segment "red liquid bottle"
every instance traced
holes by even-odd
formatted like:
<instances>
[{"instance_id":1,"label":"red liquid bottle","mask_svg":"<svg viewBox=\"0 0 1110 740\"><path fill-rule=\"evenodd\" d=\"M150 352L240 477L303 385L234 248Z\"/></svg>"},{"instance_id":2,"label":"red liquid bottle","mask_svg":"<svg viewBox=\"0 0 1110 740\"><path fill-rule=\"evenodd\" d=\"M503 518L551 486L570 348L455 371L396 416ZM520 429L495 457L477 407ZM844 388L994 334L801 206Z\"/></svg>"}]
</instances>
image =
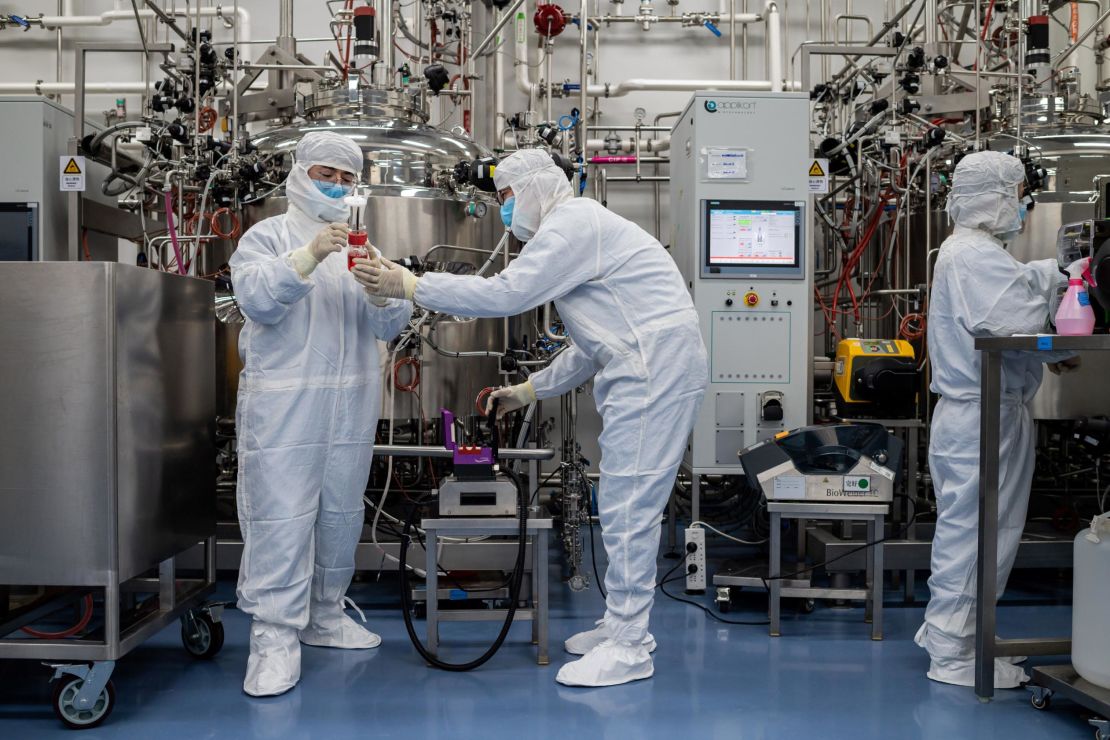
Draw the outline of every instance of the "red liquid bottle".
<instances>
[{"instance_id":1,"label":"red liquid bottle","mask_svg":"<svg viewBox=\"0 0 1110 740\"><path fill-rule=\"evenodd\" d=\"M370 258L368 246L368 234L364 231L350 231L348 234L348 253L347 258L349 271L353 269L355 258Z\"/></svg>"}]
</instances>

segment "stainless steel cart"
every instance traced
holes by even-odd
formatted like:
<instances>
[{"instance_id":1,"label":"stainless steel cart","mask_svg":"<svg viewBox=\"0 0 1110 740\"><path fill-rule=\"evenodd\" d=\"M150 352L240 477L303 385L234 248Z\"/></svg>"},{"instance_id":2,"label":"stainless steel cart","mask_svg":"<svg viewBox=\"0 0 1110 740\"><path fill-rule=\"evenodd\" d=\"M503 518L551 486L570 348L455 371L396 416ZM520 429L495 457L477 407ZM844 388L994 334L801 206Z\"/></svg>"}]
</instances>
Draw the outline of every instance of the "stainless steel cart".
<instances>
[{"instance_id":1,"label":"stainless steel cart","mask_svg":"<svg viewBox=\"0 0 1110 740\"><path fill-rule=\"evenodd\" d=\"M1058 695L1076 703L1097 715L1087 720L1095 729L1095 740L1110 740L1110 689L1094 685L1079 676L1071 665L1060 665L1056 666L1042 666L1031 669L1031 704L1038 710L1050 709L1052 697Z\"/></svg>"},{"instance_id":2,"label":"stainless steel cart","mask_svg":"<svg viewBox=\"0 0 1110 740\"><path fill-rule=\"evenodd\" d=\"M58 598L9 615L0 624L0 658L47 660L55 671L54 710L71 727L91 727L103 721L113 709L115 690L109 680L116 661L174 620L181 619L185 648L198 657L212 657L223 644L219 610L203 606L215 586L214 299L211 282L113 263L0 263L0 348L0 408L5 416L0 428L0 528L0 586L50 588ZM94 596L99 616L75 639L36 639L18 631L70 600L83 599L91 611ZM199 546L204 548L204 568L199 578L178 578L174 563L177 555Z\"/></svg>"}]
</instances>

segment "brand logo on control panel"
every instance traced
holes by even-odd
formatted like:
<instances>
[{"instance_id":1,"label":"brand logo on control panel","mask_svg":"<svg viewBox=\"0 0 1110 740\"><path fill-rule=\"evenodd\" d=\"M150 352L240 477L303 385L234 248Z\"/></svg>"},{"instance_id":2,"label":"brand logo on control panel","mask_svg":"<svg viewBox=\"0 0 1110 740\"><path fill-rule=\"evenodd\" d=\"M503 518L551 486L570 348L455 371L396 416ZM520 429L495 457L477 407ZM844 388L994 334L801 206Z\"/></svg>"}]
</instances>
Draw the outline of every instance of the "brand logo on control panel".
<instances>
[{"instance_id":1,"label":"brand logo on control panel","mask_svg":"<svg viewBox=\"0 0 1110 740\"><path fill-rule=\"evenodd\" d=\"M741 100L727 101L723 101L705 100L704 107L707 112L712 113L722 112L727 113L745 115L749 115L754 113L757 105L756 101L745 101Z\"/></svg>"}]
</instances>

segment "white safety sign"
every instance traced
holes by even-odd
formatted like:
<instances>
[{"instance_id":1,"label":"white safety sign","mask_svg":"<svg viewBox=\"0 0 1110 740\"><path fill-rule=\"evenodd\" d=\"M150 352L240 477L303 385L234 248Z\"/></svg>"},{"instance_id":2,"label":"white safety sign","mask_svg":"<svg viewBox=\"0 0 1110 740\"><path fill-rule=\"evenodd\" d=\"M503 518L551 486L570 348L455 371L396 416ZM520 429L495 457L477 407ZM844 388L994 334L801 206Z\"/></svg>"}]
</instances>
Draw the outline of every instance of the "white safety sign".
<instances>
[{"instance_id":1,"label":"white safety sign","mask_svg":"<svg viewBox=\"0 0 1110 740\"><path fill-rule=\"evenodd\" d=\"M804 500L806 497L806 482L804 476L782 475L774 478L773 489L773 498L777 500Z\"/></svg>"},{"instance_id":2,"label":"white safety sign","mask_svg":"<svg viewBox=\"0 0 1110 740\"><path fill-rule=\"evenodd\" d=\"M61 155L60 160L60 191L85 191L85 158L80 156Z\"/></svg>"},{"instance_id":3,"label":"white safety sign","mask_svg":"<svg viewBox=\"0 0 1110 740\"><path fill-rule=\"evenodd\" d=\"M808 192L816 194L827 194L829 191L829 168L827 159L813 159L808 171Z\"/></svg>"}]
</instances>

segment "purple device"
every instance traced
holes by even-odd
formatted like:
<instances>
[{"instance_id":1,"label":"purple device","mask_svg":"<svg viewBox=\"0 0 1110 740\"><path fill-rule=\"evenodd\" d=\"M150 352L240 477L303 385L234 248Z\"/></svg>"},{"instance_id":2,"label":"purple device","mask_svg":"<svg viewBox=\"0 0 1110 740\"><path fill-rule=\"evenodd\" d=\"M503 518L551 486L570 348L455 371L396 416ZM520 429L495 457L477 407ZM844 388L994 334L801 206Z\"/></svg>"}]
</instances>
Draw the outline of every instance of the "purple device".
<instances>
[{"instance_id":1,"label":"purple device","mask_svg":"<svg viewBox=\"0 0 1110 740\"><path fill-rule=\"evenodd\" d=\"M444 429L444 445L446 449L453 451L453 461L455 465L494 465L494 455L492 449L488 447L480 447L468 445L459 445L455 440L454 424L455 416L452 412L441 408L441 413Z\"/></svg>"}]
</instances>

